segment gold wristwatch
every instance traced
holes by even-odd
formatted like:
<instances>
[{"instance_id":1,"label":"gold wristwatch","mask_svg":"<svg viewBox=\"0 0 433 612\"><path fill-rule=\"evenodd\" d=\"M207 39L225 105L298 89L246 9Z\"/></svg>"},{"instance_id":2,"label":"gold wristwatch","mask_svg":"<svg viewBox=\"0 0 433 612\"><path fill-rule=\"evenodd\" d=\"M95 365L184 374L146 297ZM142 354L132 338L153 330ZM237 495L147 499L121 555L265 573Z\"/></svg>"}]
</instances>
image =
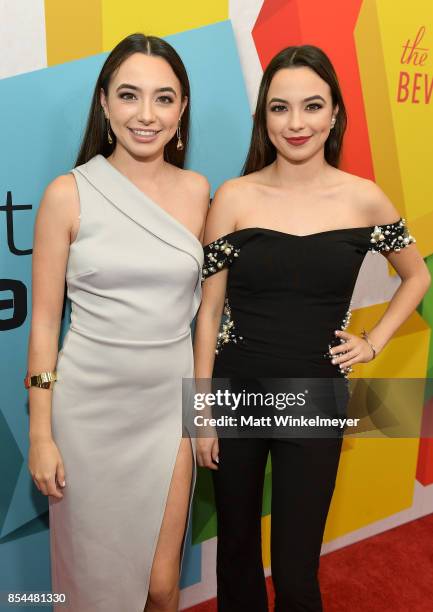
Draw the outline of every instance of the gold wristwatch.
<instances>
[{"instance_id":1,"label":"gold wristwatch","mask_svg":"<svg viewBox=\"0 0 433 612\"><path fill-rule=\"evenodd\" d=\"M28 389L33 386L46 389L51 389L54 383L57 379L57 375L56 371L51 372L47 371L36 375L30 376L28 372L24 380L24 385L26 389Z\"/></svg>"}]
</instances>

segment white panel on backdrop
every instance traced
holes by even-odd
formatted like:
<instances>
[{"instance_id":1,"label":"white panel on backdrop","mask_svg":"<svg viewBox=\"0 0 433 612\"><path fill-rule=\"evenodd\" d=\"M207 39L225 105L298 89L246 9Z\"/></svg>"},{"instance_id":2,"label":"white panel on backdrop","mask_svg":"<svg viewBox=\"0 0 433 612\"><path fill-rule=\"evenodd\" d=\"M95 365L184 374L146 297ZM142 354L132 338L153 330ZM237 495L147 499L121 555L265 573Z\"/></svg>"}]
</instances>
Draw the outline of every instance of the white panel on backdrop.
<instances>
[{"instance_id":1,"label":"white panel on backdrop","mask_svg":"<svg viewBox=\"0 0 433 612\"><path fill-rule=\"evenodd\" d=\"M251 111L254 112L258 90L263 71L258 56L251 33L260 11L263 4L263 0L230 0L229 7L229 16L232 22L233 27L248 95Z\"/></svg>"},{"instance_id":2,"label":"white panel on backdrop","mask_svg":"<svg viewBox=\"0 0 433 612\"><path fill-rule=\"evenodd\" d=\"M47 67L46 48L45 19L44 4L43 0L0 0L0 79Z\"/></svg>"},{"instance_id":3,"label":"white panel on backdrop","mask_svg":"<svg viewBox=\"0 0 433 612\"><path fill-rule=\"evenodd\" d=\"M356 309L390 301L401 282L399 275L390 276L388 268L388 264L385 258L372 253L367 253L360 270L352 298L352 308Z\"/></svg>"},{"instance_id":4,"label":"white panel on backdrop","mask_svg":"<svg viewBox=\"0 0 433 612\"><path fill-rule=\"evenodd\" d=\"M217 539L214 537L202 542L201 547L201 581L186 588L182 589L180 596L180 602L179 609L183 610L207 600L212 599L216 596L216 559Z\"/></svg>"}]
</instances>

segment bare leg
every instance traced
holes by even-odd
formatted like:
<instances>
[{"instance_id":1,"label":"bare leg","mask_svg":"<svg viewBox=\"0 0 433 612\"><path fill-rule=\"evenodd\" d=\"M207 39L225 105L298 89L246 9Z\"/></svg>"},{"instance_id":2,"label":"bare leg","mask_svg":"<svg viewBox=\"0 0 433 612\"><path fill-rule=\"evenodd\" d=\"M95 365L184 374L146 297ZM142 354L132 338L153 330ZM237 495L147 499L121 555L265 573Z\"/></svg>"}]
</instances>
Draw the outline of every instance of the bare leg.
<instances>
[{"instance_id":1,"label":"bare leg","mask_svg":"<svg viewBox=\"0 0 433 612\"><path fill-rule=\"evenodd\" d=\"M148 598L144 612L177 612L179 603L179 587L180 551L186 527L192 472L192 455L191 442L189 438L183 438L181 441L172 478L156 551L152 567Z\"/></svg>"}]
</instances>

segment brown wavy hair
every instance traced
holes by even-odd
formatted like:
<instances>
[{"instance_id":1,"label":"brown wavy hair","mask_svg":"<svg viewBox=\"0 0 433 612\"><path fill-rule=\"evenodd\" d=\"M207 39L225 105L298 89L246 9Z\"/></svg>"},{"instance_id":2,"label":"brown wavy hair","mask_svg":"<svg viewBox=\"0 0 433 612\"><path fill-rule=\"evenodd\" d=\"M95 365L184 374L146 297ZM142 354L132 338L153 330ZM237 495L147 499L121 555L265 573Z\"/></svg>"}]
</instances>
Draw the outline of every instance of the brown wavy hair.
<instances>
[{"instance_id":1,"label":"brown wavy hair","mask_svg":"<svg viewBox=\"0 0 433 612\"><path fill-rule=\"evenodd\" d=\"M259 89L256 109L254 117L250 148L241 174L246 175L259 170L273 162L276 158L276 148L269 139L266 121L266 101L270 85L273 77L280 69L304 66L310 68L330 86L333 104L334 108L338 103L339 109L335 124L325 144L325 159L331 166L338 167L340 158L343 139L347 123L347 114L337 76L330 60L323 50L313 45L303 45L301 46L291 46L282 50L270 61L263 74Z\"/></svg>"},{"instance_id":2,"label":"brown wavy hair","mask_svg":"<svg viewBox=\"0 0 433 612\"><path fill-rule=\"evenodd\" d=\"M158 37L145 35L141 33L134 33L120 41L108 56L102 67L95 86L90 108L85 132L75 166L85 163L98 154L108 157L114 150L116 143L116 137L112 133L113 141L112 145L108 143L105 115L100 102L100 92L102 87L107 97L110 80L113 74L128 57L136 53L163 58L168 62L180 82L182 99L188 97L188 103L182 115L181 130L181 137L184 144L183 150L178 151L176 147L177 142L175 136L164 148L164 160L180 168L184 168L189 136L190 102L190 86L188 76L184 64L176 51L169 43Z\"/></svg>"}]
</instances>

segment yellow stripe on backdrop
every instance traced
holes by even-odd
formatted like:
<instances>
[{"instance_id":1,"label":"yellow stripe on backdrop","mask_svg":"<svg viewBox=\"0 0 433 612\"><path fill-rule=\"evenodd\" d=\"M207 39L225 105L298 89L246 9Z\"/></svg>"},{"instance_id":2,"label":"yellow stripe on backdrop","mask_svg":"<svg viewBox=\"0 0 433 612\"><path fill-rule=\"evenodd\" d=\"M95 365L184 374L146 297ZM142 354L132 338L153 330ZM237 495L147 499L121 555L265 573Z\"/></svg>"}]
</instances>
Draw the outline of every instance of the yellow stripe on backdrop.
<instances>
[{"instance_id":1,"label":"yellow stripe on backdrop","mask_svg":"<svg viewBox=\"0 0 433 612\"><path fill-rule=\"evenodd\" d=\"M71 2L59 2L59 0L45 0L45 13L47 60L49 66L75 60L102 52L102 0L75 0Z\"/></svg>"},{"instance_id":2,"label":"yellow stripe on backdrop","mask_svg":"<svg viewBox=\"0 0 433 612\"><path fill-rule=\"evenodd\" d=\"M402 216L406 216L403 188L400 172L395 132L392 116L390 95L386 70L383 53L380 27L378 17L376 0L364 0L360 12L355 30L355 39L365 107L368 124L368 128L375 178L377 182L400 211Z\"/></svg>"},{"instance_id":3,"label":"yellow stripe on backdrop","mask_svg":"<svg viewBox=\"0 0 433 612\"><path fill-rule=\"evenodd\" d=\"M346 438L343 443L336 485L330 508L323 541L327 542L397 513L412 506L418 455L419 438L397 439L350 439Z\"/></svg>"},{"instance_id":4,"label":"yellow stripe on backdrop","mask_svg":"<svg viewBox=\"0 0 433 612\"><path fill-rule=\"evenodd\" d=\"M145 0L78 0L71 2L60 2L56 0L45 0L45 9L47 61L50 66L110 50L123 38L131 33L138 32L160 36L165 36L227 20L229 16L228 0L214 0L210 3L199 0L167 0L162 4Z\"/></svg>"},{"instance_id":5,"label":"yellow stripe on backdrop","mask_svg":"<svg viewBox=\"0 0 433 612\"><path fill-rule=\"evenodd\" d=\"M261 518L261 529L262 551L262 557L263 565L266 569L271 566L270 546L271 536L271 515L267 515Z\"/></svg>"},{"instance_id":6,"label":"yellow stripe on backdrop","mask_svg":"<svg viewBox=\"0 0 433 612\"><path fill-rule=\"evenodd\" d=\"M382 352L372 362L354 365L353 378L384 378L395 379L418 378L423 379L427 370L430 338L431 329L421 316L415 311L404 324L400 327ZM370 330L382 317L388 305L384 303L354 310L352 314L350 325L348 329L349 333L359 334L362 329Z\"/></svg>"},{"instance_id":7,"label":"yellow stripe on backdrop","mask_svg":"<svg viewBox=\"0 0 433 612\"><path fill-rule=\"evenodd\" d=\"M162 3L139 0L124 0L120 3L116 0L102 0L103 42L103 50L109 50L121 39L130 33L138 31L159 36L165 36L179 32L204 26L228 19L228 0L213 0L212 2L200 0L166 0Z\"/></svg>"},{"instance_id":8,"label":"yellow stripe on backdrop","mask_svg":"<svg viewBox=\"0 0 433 612\"><path fill-rule=\"evenodd\" d=\"M384 55L392 102L391 106L392 110L404 187L407 214L409 218L415 219L430 211L433 222L432 198L433 186L433 178L431 170L431 161L433 157L433 140L431 136L433 125L433 10L432 0L413 0L410 4L401 1L390 3L378 2L378 14L381 25ZM430 250L425 255L433 252L433 239L430 224ZM402 4L399 12L398 4Z\"/></svg>"},{"instance_id":9,"label":"yellow stripe on backdrop","mask_svg":"<svg viewBox=\"0 0 433 612\"><path fill-rule=\"evenodd\" d=\"M433 84L433 13L431 0L396 0L392 2L380 2L376 0L364 0L360 13L355 33L360 70L369 126L369 132L375 171L377 181L409 220L409 226L424 257L433 252L433 235L431 228L433 221L433 175L431 171L431 160L433 156L433 139L429 137L432 128Z\"/></svg>"}]
</instances>

